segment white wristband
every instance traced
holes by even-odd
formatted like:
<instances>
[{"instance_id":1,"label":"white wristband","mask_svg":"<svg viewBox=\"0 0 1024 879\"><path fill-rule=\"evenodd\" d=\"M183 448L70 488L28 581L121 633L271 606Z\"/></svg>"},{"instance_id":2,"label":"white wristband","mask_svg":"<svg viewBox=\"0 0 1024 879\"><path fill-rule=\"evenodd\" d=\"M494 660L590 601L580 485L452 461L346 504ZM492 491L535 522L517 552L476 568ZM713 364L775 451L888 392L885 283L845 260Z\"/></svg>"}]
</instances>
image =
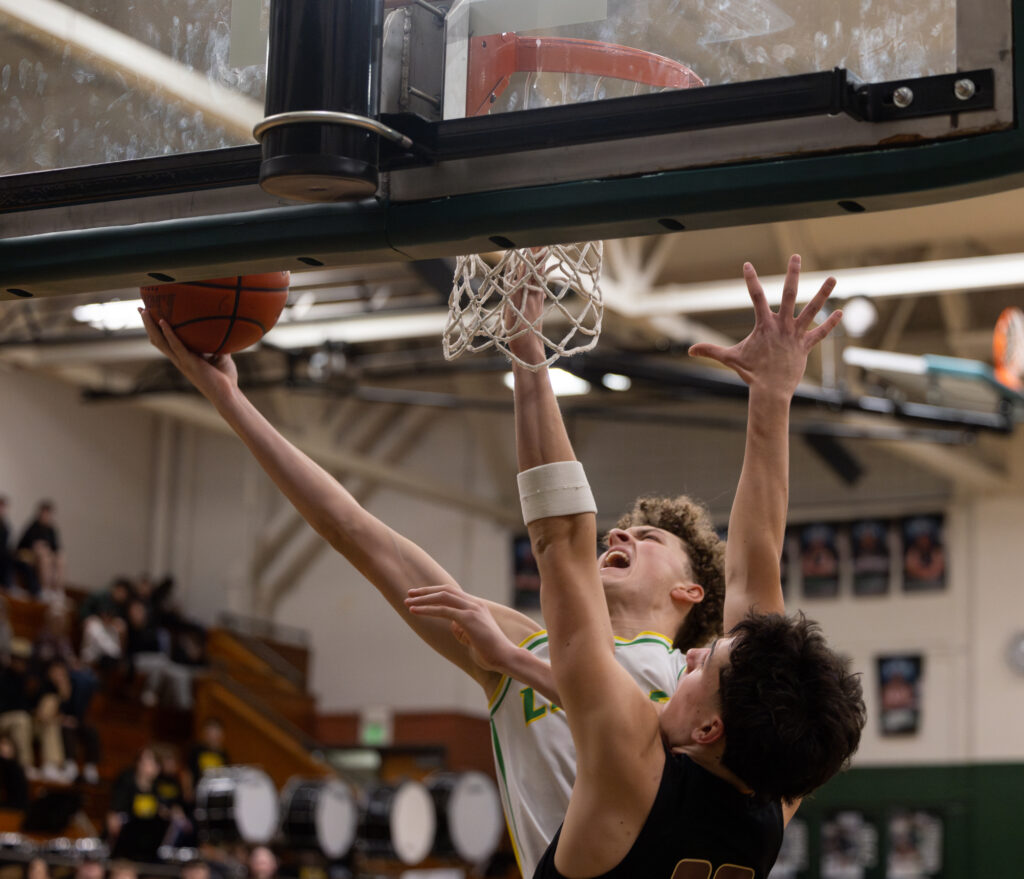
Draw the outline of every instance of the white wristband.
<instances>
[{"instance_id":1,"label":"white wristband","mask_svg":"<svg viewBox=\"0 0 1024 879\"><path fill-rule=\"evenodd\" d=\"M524 521L527 525L541 518L597 512L597 508L581 463L577 461L565 461L546 464L520 472L517 476Z\"/></svg>"}]
</instances>

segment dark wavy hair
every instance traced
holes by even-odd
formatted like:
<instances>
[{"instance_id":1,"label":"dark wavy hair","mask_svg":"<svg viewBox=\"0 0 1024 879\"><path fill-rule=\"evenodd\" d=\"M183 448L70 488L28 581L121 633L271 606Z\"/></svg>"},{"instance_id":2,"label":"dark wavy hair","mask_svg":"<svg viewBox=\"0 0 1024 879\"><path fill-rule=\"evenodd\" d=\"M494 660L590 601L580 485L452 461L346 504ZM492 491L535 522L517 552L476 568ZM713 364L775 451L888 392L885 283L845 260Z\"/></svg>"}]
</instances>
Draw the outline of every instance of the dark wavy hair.
<instances>
[{"instance_id":1,"label":"dark wavy hair","mask_svg":"<svg viewBox=\"0 0 1024 879\"><path fill-rule=\"evenodd\" d=\"M636 500L632 509L620 518L616 527L623 529L646 525L663 529L679 537L685 545L695 581L704 588L704 599L693 606L675 634L673 646L682 650L703 646L721 633L725 590L724 562L725 544L717 535L707 511L701 504L685 495L672 498L652 496L641 497Z\"/></svg>"},{"instance_id":2,"label":"dark wavy hair","mask_svg":"<svg viewBox=\"0 0 1024 879\"><path fill-rule=\"evenodd\" d=\"M720 669L720 696L726 746L721 762L762 797L790 801L807 795L845 767L858 746L866 715L859 675L851 674L848 662L828 647L819 626L801 614L794 617L751 613L728 633L734 638L728 663Z\"/></svg>"}]
</instances>

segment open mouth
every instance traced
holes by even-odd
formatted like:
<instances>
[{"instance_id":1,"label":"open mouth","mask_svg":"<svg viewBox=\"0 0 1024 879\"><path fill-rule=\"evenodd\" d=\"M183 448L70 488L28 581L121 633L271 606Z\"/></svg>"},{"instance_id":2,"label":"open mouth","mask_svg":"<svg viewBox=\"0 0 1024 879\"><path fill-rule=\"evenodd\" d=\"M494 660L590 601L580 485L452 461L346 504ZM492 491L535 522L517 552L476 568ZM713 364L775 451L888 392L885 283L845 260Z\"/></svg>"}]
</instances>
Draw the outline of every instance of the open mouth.
<instances>
[{"instance_id":1,"label":"open mouth","mask_svg":"<svg viewBox=\"0 0 1024 879\"><path fill-rule=\"evenodd\" d=\"M601 567L627 568L630 567L631 561L627 553L621 550L610 550L605 556Z\"/></svg>"}]
</instances>

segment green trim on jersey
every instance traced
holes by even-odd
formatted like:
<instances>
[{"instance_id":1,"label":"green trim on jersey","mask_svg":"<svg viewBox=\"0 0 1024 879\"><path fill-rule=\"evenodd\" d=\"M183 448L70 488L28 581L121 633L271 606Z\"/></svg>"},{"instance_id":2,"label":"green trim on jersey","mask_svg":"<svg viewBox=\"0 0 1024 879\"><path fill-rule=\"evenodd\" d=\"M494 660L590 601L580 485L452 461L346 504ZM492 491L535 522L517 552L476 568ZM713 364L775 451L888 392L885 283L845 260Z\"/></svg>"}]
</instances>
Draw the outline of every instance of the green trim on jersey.
<instances>
[{"instance_id":1,"label":"green trim on jersey","mask_svg":"<svg viewBox=\"0 0 1024 879\"><path fill-rule=\"evenodd\" d=\"M503 810L507 829L512 846L517 865L522 875L522 862L517 843L518 834L511 804L507 797L507 793L509 788L505 765L496 726L492 718L490 725L491 727L492 743L498 768L502 778L501 794L505 801Z\"/></svg>"}]
</instances>

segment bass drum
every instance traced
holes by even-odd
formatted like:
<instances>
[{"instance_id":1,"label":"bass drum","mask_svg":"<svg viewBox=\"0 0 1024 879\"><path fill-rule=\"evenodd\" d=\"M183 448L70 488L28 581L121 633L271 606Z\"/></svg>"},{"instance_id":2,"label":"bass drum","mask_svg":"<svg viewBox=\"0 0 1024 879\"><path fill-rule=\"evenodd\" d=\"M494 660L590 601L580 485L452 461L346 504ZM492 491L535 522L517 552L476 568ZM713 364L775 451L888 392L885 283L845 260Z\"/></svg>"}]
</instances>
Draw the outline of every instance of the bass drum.
<instances>
[{"instance_id":1,"label":"bass drum","mask_svg":"<svg viewBox=\"0 0 1024 879\"><path fill-rule=\"evenodd\" d=\"M197 785L195 815L200 837L205 843L240 842L251 844L265 844L271 840L279 825L279 804L277 791L271 779L263 771L249 767L229 767L206 771Z\"/></svg>"},{"instance_id":2,"label":"bass drum","mask_svg":"<svg viewBox=\"0 0 1024 879\"><path fill-rule=\"evenodd\" d=\"M282 831L289 845L306 850L320 850L328 859L337 860L347 855L355 840L358 821L358 809L352 792L348 785L338 779L318 780L291 779L282 793Z\"/></svg>"},{"instance_id":3,"label":"bass drum","mask_svg":"<svg viewBox=\"0 0 1024 879\"><path fill-rule=\"evenodd\" d=\"M455 857L472 864L481 863L491 856L499 846L504 825L500 796L497 787L490 777L480 772L460 772L456 773L437 773L427 778L426 783L436 807L438 829L433 854L439 857Z\"/></svg>"},{"instance_id":4,"label":"bass drum","mask_svg":"<svg viewBox=\"0 0 1024 879\"><path fill-rule=\"evenodd\" d=\"M360 834L364 854L371 858L396 859L406 865L417 864L429 855L434 844L436 832L436 815L431 795L424 784L414 781L407 781L395 786L383 786L370 790L366 797Z\"/></svg>"}]
</instances>

